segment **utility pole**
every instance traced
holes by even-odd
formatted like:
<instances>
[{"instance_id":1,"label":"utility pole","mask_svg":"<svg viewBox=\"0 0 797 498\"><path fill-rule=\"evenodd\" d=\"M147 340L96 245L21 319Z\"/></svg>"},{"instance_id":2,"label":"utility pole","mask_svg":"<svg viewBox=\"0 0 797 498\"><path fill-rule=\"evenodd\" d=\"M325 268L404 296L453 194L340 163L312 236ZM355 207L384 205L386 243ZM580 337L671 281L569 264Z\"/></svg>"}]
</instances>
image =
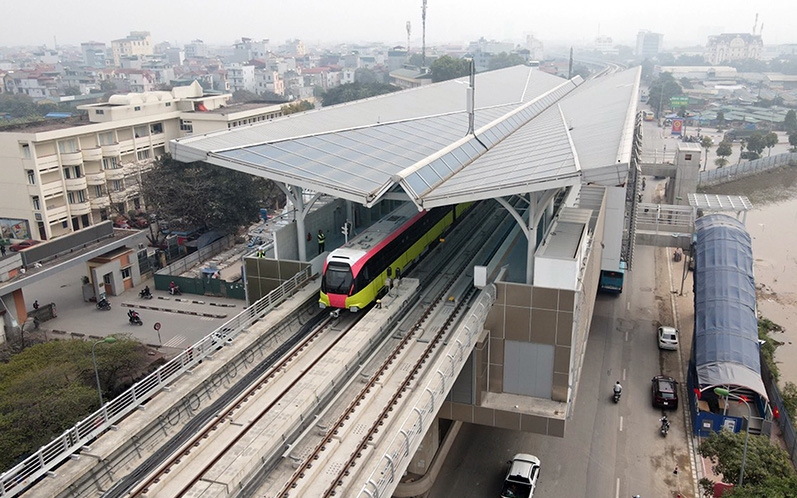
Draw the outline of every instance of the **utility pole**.
<instances>
[{"instance_id":1,"label":"utility pole","mask_svg":"<svg viewBox=\"0 0 797 498\"><path fill-rule=\"evenodd\" d=\"M409 64L410 56L410 47L411 27L411 22L407 20L406 24L407 38L407 61Z\"/></svg>"}]
</instances>

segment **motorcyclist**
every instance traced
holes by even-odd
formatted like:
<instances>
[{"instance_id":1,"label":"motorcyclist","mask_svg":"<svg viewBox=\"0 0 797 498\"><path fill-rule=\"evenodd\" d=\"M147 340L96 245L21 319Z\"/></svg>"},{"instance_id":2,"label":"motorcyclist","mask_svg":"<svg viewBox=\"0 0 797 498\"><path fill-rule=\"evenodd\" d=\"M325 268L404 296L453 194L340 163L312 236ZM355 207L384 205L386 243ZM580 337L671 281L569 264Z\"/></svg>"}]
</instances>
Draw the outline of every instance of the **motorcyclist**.
<instances>
[{"instance_id":1,"label":"motorcyclist","mask_svg":"<svg viewBox=\"0 0 797 498\"><path fill-rule=\"evenodd\" d=\"M176 285L174 281L171 281L170 284L170 294L174 295L179 294L180 294L179 286Z\"/></svg>"},{"instance_id":2,"label":"motorcyclist","mask_svg":"<svg viewBox=\"0 0 797 498\"><path fill-rule=\"evenodd\" d=\"M99 308L102 308L110 305L110 304L104 296L97 304Z\"/></svg>"},{"instance_id":3,"label":"motorcyclist","mask_svg":"<svg viewBox=\"0 0 797 498\"><path fill-rule=\"evenodd\" d=\"M138 317L138 313L134 310L132 309L127 313L130 320L133 320Z\"/></svg>"},{"instance_id":4,"label":"motorcyclist","mask_svg":"<svg viewBox=\"0 0 797 498\"><path fill-rule=\"evenodd\" d=\"M663 427L669 428L670 424L670 423L665 414L663 417L659 419Z\"/></svg>"},{"instance_id":5,"label":"motorcyclist","mask_svg":"<svg viewBox=\"0 0 797 498\"><path fill-rule=\"evenodd\" d=\"M147 297L151 296L151 292L149 287L146 285L142 292L143 292L143 296Z\"/></svg>"},{"instance_id":6,"label":"motorcyclist","mask_svg":"<svg viewBox=\"0 0 797 498\"><path fill-rule=\"evenodd\" d=\"M613 389L614 394L619 396L620 395L622 391L622 387L619 381L617 381Z\"/></svg>"}]
</instances>

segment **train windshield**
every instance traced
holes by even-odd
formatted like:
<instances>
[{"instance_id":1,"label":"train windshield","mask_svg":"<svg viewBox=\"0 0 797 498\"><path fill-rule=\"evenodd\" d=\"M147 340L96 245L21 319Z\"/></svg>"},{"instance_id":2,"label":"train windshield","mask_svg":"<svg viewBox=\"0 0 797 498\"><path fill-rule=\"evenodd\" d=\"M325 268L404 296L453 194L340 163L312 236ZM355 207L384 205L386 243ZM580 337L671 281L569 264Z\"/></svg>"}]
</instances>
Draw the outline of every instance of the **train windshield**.
<instances>
[{"instance_id":1,"label":"train windshield","mask_svg":"<svg viewBox=\"0 0 797 498\"><path fill-rule=\"evenodd\" d=\"M353 283L353 278L350 266L347 264L335 262L330 262L327 267L322 284L322 289L328 294L344 294L348 295Z\"/></svg>"}]
</instances>

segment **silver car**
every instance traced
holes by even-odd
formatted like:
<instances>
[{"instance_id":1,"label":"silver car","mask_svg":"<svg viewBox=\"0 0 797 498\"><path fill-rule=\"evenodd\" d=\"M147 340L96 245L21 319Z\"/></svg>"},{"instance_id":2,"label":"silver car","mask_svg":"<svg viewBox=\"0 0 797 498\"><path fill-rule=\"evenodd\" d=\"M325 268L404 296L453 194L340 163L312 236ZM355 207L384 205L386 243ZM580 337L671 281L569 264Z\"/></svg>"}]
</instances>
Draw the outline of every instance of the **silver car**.
<instances>
[{"instance_id":1,"label":"silver car","mask_svg":"<svg viewBox=\"0 0 797 498\"><path fill-rule=\"evenodd\" d=\"M658 346L660 349L671 350L677 350L679 341L679 333L676 328L667 326L658 327Z\"/></svg>"}]
</instances>

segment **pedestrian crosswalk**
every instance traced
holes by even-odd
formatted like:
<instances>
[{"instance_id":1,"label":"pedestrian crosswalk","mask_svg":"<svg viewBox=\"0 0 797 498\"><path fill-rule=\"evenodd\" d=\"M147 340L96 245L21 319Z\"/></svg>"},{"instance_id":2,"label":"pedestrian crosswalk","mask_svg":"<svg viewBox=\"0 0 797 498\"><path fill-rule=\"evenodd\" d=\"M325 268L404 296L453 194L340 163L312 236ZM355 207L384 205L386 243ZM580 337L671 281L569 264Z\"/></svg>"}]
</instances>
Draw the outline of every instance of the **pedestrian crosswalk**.
<instances>
[{"instance_id":1,"label":"pedestrian crosswalk","mask_svg":"<svg viewBox=\"0 0 797 498\"><path fill-rule=\"evenodd\" d=\"M166 342L161 345L164 347L172 347L174 348L179 347L185 343L187 338L182 335L177 335L170 339Z\"/></svg>"}]
</instances>

